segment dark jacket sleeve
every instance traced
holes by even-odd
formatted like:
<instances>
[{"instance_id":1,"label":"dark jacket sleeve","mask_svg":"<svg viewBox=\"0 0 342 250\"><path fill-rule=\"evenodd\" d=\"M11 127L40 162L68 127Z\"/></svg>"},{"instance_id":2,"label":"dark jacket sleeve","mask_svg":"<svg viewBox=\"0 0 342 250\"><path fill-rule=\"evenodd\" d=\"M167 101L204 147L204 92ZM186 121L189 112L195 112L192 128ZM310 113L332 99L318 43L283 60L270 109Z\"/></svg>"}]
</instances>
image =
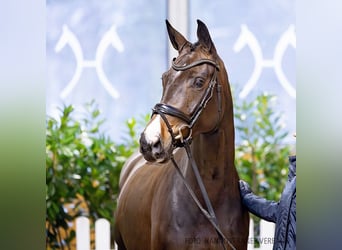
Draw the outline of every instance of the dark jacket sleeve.
<instances>
[{"instance_id":1,"label":"dark jacket sleeve","mask_svg":"<svg viewBox=\"0 0 342 250\"><path fill-rule=\"evenodd\" d=\"M267 200L264 198L255 195L251 190L247 182L240 180L239 183L240 192L242 200L242 203L246 206L249 211L250 212L259 217L265 220L275 223L277 218L277 211L279 206L279 202L271 201Z\"/></svg>"},{"instance_id":2,"label":"dark jacket sleeve","mask_svg":"<svg viewBox=\"0 0 342 250\"><path fill-rule=\"evenodd\" d=\"M257 196L251 192L242 196L242 201L249 211L255 215L267 221L274 222L275 224L277 217L277 212L279 204L279 202L271 201L267 200L264 198Z\"/></svg>"}]
</instances>

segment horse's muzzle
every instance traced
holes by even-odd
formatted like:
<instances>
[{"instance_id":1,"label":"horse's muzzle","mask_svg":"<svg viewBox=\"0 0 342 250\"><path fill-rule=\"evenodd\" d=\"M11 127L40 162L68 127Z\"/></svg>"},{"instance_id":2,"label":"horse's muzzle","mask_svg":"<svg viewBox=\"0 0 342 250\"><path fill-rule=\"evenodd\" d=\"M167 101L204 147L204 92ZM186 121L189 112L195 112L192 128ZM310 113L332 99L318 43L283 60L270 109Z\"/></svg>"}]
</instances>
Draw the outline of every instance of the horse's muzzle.
<instances>
[{"instance_id":1,"label":"horse's muzzle","mask_svg":"<svg viewBox=\"0 0 342 250\"><path fill-rule=\"evenodd\" d=\"M157 139L152 141L148 141L144 133L142 133L140 139L140 153L142 154L146 161L153 162L157 162L161 163L166 161L170 159L167 153L164 149L161 142L160 138Z\"/></svg>"}]
</instances>

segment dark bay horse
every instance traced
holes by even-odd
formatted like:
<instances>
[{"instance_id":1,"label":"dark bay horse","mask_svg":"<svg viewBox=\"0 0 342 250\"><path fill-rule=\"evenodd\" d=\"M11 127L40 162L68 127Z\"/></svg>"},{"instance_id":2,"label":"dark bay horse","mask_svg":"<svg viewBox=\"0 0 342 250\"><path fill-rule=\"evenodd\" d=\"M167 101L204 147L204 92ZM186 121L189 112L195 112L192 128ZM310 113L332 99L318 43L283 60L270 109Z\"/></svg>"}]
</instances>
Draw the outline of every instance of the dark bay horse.
<instances>
[{"instance_id":1,"label":"dark bay horse","mask_svg":"<svg viewBox=\"0 0 342 250\"><path fill-rule=\"evenodd\" d=\"M197 36L198 40L195 44L188 41L166 21L169 38L173 46L179 52L178 57L174 59L172 66L162 77L163 91L161 101L153 108L153 114L140 139L140 152L132 156L123 167L120 178L120 192L117 209L115 213L115 239L119 248L132 250L149 249L161 250L166 249L247 249L249 222L249 214L241 204L238 183L239 178L234 163L234 134L233 105L227 73L223 62L218 55L207 28L204 23L198 20ZM217 225L228 241L220 241L215 228L197 205L186 186L188 185L203 207L209 210L193 169L193 164L198 165L198 171L217 219ZM179 173L175 165L179 166Z\"/></svg>"}]
</instances>

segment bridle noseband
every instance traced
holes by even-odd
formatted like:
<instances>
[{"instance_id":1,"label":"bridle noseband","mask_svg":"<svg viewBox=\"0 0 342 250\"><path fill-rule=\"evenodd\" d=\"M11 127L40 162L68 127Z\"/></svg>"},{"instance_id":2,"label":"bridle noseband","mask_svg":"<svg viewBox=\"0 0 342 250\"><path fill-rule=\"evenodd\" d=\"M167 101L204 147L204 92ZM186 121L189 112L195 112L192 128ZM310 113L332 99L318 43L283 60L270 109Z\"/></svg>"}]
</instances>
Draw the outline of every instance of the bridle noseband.
<instances>
[{"instance_id":1,"label":"bridle noseband","mask_svg":"<svg viewBox=\"0 0 342 250\"><path fill-rule=\"evenodd\" d=\"M199 65L205 64L209 64L215 67L215 70L208 86L201 100L197 105L191 115L186 114L180 110L170 105L162 103L157 103L152 110L152 114L158 114L161 116L167 127L172 139L172 143L174 147L179 147L184 146L184 140L191 141L191 132L186 139L183 138L180 131L180 140L177 139L168 120L167 119L166 115L176 117L180 119L185 122L187 127L191 130L195 124L209 101L211 100L215 86L217 86L218 102L218 112L220 118L221 108L221 85L217 81L217 73L219 70L219 65L215 61L208 59L201 59L190 64L189 65L181 66L175 64L175 57L172 62L172 68L177 71L184 71Z\"/></svg>"}]
</instances>

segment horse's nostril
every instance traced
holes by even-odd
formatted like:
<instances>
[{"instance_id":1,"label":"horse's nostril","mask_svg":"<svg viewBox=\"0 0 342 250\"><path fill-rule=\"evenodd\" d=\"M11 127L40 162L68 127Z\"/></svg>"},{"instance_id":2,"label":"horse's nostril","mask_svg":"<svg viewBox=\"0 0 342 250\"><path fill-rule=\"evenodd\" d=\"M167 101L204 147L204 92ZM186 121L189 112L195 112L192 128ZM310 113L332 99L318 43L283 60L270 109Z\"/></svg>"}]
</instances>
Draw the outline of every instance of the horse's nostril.
<instances>
[{"instance_id":1,"label":"horse's nostril","mask_svg":"<svg viewBox=\"0 0 342 250\"><path fill-rule=\"evenodd\" d=\"M159 139L155 141L154 141L151 146L152 146L152 153L157 159L160 158L163 153L162 145L160 139Z\"/></svg>"},{"instance_id":2,"label":"horse's nostril","mask_svg":"<svg viewBox=\"0 0 342 250\"><path fill-rule=\"evenodd\" d=\"M141 152L146 152L151 150L151 148L146 139L145 135L143 134L141 134L140 141L140 148Z\"/></svg>"},{"instance_id":3,"label":"horse's nostril","mask_svg":"<svg viewBox=\"0 0 342 250\"><path fill-rule=\"evenodd\" d=\"M159 139L158 140L152 143L152 148L155 149L160 149L161 147L161 143Z\"/></svg>"}]
</instances>

